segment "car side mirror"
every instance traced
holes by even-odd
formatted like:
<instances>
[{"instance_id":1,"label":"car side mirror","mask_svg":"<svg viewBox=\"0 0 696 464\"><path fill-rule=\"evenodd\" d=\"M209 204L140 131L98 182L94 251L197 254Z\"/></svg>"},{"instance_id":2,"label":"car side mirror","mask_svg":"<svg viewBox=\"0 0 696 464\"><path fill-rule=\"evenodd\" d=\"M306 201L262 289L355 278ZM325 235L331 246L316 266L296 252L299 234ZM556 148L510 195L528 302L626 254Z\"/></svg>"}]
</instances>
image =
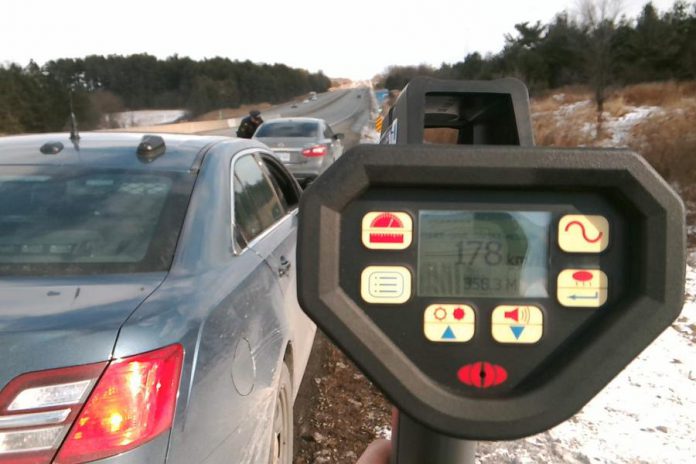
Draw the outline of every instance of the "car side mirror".
<instances>
[{"instance_id":1,"label":"car side mirror","mask_svg":"<svg viewBox=\"0 0 696 464\"><path fill-rule=\"evenodd\" d=\"M332 138L335 140L343 140L344 138L344 134L342 133L335 133Z\"/></svg>"}]
</instances>

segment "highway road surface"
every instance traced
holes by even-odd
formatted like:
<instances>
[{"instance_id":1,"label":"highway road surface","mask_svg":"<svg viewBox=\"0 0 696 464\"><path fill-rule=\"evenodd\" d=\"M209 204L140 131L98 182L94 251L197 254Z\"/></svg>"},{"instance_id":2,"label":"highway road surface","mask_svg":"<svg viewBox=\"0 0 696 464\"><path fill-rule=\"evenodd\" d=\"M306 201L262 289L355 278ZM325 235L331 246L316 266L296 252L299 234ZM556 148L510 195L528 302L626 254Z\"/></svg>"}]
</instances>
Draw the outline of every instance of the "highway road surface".
<instances>
[{"instance_id":1,"label":"highway road surface","mask_svg":"<svg viewBox=\"0 0 696 464\"><path fill-rule=\"evenodd\" d=\"M365 88L339 90L318 94L316 100L279 105L269 108L262 113L262 117L266 120L282 117L314 117L324 119L336 133L342 133L346 136L343 142L345 149L349 149L359 142L361 129L369 123L370 115L371 98L369 89ZM207 132L206 134L216 135L235 136L236 128L231 128Z\"/></svg>"}]
</instances>

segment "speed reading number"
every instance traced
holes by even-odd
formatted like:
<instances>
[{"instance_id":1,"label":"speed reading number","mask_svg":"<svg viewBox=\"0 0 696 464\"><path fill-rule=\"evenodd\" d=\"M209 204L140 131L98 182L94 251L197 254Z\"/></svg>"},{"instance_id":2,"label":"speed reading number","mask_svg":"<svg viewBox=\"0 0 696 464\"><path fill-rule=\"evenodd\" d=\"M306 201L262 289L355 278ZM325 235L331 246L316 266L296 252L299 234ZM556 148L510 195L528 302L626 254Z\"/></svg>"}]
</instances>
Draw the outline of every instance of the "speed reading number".
<instances>
[{"instance_id":1,"label":"speed reading number","mask_svg":"<svg viewBox=\"0 0 696 464\"><path fill-rule=\"evenodd\" d=\"M480 257L489 265L497 265L501 264L503 260L502 249L502 242L499 240L490 240L486 241L480 240L462 240L457 243L458 255L457 265L473 265L477 258ZM522 257L511 257L516 263Z\"/></svg>"}]
</instances>

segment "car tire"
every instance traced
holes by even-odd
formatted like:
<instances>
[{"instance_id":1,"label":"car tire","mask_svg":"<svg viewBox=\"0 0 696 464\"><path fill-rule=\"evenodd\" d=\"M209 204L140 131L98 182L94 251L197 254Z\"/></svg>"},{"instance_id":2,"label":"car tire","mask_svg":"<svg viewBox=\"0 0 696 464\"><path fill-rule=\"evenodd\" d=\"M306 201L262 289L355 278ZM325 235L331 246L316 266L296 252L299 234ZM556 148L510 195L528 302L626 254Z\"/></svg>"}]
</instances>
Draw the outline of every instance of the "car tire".
<instances>
[{"instance_id":1,"label":"car tire","mask_svg":"<svg viewBox=\"0 0 696 464\"><path fill-rule=\"evenodd\" d=\"M273 417L271 442L269 458L269 464L292 464L293 456L293 419L292 384L288 367L284 362L281 368L280 377Z\"/></svg>"}]
</instances>

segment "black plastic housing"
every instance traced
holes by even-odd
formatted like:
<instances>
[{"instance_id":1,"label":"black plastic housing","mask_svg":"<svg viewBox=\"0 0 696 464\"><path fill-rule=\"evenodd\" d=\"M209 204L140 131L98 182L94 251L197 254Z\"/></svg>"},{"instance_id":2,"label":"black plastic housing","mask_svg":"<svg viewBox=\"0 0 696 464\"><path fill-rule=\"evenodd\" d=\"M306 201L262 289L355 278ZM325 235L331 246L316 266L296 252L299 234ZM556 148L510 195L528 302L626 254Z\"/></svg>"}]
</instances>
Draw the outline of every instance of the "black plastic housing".
<instances>
[{"instance_id":1,"label":"black plastic housing","mask_svg":"<svg viewBox=\"0 0 696 464\"><path fill-rule=\"evenodd\" d=\"M506 78L489 81L465 81L443 80L421 77L416 77L408 83L385 118L381 140L382 144L420 144L424 142L424 129L442 128L456 130L456 140L451 143L466 145L504 145L533 146L534 142L529 111L529 98L526 86L519 80L512 78Z\"/></svg>"},{"instance_id":2,"label":"black plastic housing","mask_svg":"<svg viewBox=\"0 0 696 464\"><path fill-rule=\"evenodd\" d=\"M298 242L298 296L303 309L318 325L349 356L400 410L432 429L450 436L475 440L497 440L518 438L546 430L569 418L578 411L679 316L683 301L685 265L685 231L684 208L678 196L640 156L624 150L552 149L513 147L479 147L422 145L368 146L362 145L348 151L307 189L301 200ZM354 257L345 251L342 217L354 201L377 189L383 198L401 196L410 190L435 189L452 194L473 189L480 192L533 191L551 201L559 195L597 195L625 209L632 269L625 269L627 291L589 324L582 324L568 341L559 345L534 369L533 379L508 390L484 395L461 393L436 381L418 365L366 314L366 303L349 295L355 294L340 273Z\"/></svg>"}]
</instances>

